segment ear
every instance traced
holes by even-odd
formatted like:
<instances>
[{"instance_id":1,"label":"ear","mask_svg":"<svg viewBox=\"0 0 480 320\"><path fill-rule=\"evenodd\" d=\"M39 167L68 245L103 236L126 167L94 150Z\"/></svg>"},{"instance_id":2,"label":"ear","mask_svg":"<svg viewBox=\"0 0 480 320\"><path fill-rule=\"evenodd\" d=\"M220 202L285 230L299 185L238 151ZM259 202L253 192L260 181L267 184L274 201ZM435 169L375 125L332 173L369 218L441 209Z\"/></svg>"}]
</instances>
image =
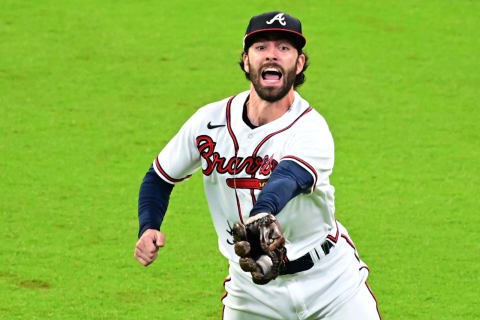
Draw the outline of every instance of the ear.
<instances>
[{"instance_id":1,"label":"ear","mask_svg":"<svg viewBox=\"0 0 480 320\"><path fill-rule=\"evenodd\" d=\"M299 55L297 59L297 63L296 68L297 66L296 74L298 75L303 69L305 62L305 56L303 53Z\"/></svg>"},{"instance_id":2,"label":"ear","mask_svg":"<svg viewBox=\"0 0 480 320\"><path fill-rule=\"evenodd\" d=\"M249 64L248 55L245 53L243 53L243 57L241 58L243 58L244 68L245 72L249 73Z\"/></svg>"}]
</instances>

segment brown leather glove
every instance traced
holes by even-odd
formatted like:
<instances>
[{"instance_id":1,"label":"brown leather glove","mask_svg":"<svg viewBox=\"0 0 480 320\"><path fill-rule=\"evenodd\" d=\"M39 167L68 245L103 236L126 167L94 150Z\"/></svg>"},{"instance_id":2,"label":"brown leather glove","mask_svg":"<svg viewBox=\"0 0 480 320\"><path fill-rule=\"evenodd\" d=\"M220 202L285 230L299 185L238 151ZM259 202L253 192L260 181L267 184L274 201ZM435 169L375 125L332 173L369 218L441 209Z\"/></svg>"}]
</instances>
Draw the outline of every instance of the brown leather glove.
<instances>
[{"instance_id":1,"label":"brown leather glove","mask_svg":"<svg viewBox=\"0 0 480 320\"><path fill-rule=\"evenodd\" d=\"M274 279L281 273L285 265L286 249L284 245L285 240L282 234L281 227L274 215L266 213L260 213L248 219L245 225L239 222L235 223L233 227L233 237L236 254L241 257L239 261L242 270L251 273L253 282L257 284L265 284Z\"/></svg>"}]
</instances>

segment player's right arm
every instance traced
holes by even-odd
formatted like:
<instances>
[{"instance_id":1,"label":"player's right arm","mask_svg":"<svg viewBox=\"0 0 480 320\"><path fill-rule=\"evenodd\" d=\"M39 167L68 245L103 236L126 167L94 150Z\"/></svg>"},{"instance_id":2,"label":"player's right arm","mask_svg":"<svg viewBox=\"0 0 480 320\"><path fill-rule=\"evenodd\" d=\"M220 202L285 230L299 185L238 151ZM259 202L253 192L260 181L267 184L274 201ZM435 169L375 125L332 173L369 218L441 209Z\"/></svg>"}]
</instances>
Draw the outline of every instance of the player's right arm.
<instances>
[{"instance_id":1,"label":"player's right arm","mask_svg":"<svg viewBox=\"0 0 480 320\"><path fill-rule=\"evenodd\" d=\"M170 194L174 186L166 182L159 177L151 166L144 178L140 188L138 206L139 231L138 235L139 239L136 245L134 256L139 262L145 266L149 265L157 258L159 248L164 246L165 235L159 231L168 205Z\"/></svg>"},{"instance_id":2,"label":"player's right arm","mask_svg":"<svg viewBox=\"0 0 480 320\"><path fill-rule=\"evenodd\" d=\"M134 256L139 262L145 266L147 266L153 262L158 256L158 252L159 248L164 246L165 238L164 234L158 230L154 229L147 229L142 235L136 244Z\"/></svg>"},{"instance_id":3,"label":"player's right arm","mask_svg":"<svg viewBox=\"0 0 480 320\"><path fill-rule=\"evenodd\" d=\"M200 157L195 143L199 124L201 119L202 113L200 109L189 119L163 149L153 162L140 187L138 207L139 231L138 235L139 239L136 245L134 256L142 265L147 266L153 262L157 258L159 248L164 246L165 235L159 230L168 207L170 195L175 184L187 179L197 170L201 167Z\"/></svg>"}]
</instances>

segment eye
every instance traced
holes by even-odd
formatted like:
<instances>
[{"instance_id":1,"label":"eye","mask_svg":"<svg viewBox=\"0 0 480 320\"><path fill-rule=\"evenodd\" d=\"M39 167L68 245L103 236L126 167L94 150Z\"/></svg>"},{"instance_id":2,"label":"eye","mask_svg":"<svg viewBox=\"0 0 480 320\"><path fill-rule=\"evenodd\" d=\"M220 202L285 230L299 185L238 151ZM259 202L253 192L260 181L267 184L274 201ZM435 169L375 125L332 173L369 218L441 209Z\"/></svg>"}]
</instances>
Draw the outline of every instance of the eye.
<instances>
[{"instance_id":1,"label":"eye","mask_svg":"<svg viewBox=\"0 0 480 320\"><path fill-rule=\"evenodd\" d=\"M264 50L265 48L265 46L263 45L256 45L255 48L257 50Z\"/></svg>"},{"instance_id":2,"label":"eye","mask_svg":"<svg viewBox=\"0 0 480 320\"><path fill-rule=\"evenodd\" d=\"M280 48L281 51L287 51L291 49L289 47L285 45L281 45Z\"/></svg>"}]
</instances>

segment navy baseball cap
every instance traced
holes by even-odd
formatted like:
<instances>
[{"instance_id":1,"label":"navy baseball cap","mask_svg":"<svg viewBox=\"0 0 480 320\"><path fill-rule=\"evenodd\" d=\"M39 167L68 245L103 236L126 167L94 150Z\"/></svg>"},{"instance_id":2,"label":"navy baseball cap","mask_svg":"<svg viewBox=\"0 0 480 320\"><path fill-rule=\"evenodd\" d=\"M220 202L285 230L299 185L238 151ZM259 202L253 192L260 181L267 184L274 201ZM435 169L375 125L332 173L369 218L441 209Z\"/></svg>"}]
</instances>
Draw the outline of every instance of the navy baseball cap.
<instances>
[{"instance_id":1,"label":"navy baseball cap","mask_svg":"<svg viewBox=\"0 0 480 320\"><path fill-rule=\"evenodd\" d=\"M293 40L298 50L300 50L306 45L306 40L302 33L302 28L300 20L283 12L273 11L252 17L247 28L243 43L244 50L247 51L248 49L254 41L255 37L260 34L266 32L284 32L289 38Z\"/></svg>"}]
</instances>

